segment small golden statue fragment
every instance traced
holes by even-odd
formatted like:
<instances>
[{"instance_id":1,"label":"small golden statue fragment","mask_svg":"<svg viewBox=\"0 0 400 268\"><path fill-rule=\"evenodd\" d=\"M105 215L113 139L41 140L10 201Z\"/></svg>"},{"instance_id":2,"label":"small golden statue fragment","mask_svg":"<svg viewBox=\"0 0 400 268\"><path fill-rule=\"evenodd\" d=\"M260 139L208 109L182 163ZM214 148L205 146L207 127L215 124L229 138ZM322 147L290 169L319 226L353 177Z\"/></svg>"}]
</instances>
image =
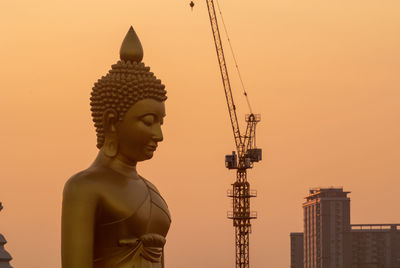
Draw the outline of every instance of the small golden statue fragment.
<instances>
[{"instance_id":1,"label":"small golden statue fragment","mask_svg":"<svg viewBox=\"0 0 400 268\"><path fill-rule=\"evenodd\" d=\"M136 170L137 162L151 159L158 143L163 140L161 128L165 115L165 106L166 94L165 87L141 61L143 57L143 49L135 32L131 26L121 46L120 55L121 60L114 64L109 72L95 83L91 95L91 110L97 134L97 146L100 150L96 159L90 167L72 176L64 186L62 213L62 268L164 268L163 249L171 221L167 205L154 185L139 175Z\"/></svg>"}]
</instances>

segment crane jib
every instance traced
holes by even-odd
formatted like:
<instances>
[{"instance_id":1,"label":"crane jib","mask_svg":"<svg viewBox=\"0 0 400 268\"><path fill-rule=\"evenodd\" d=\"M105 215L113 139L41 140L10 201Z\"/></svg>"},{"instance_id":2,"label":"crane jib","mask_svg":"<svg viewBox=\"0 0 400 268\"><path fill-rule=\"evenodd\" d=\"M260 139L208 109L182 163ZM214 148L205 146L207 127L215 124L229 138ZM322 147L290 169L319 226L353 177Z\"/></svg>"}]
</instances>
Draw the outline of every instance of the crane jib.
<instances>
[{"instance_id":1,"label":"crane jib","mask_svg":"<svg viewBox=\"0 0 400 268\"><path fill-rule=\"evenodd\" d=\"M223 50L221 38L219 33L218 24L214 4L212 0L207 0L208 11L215 44L221 74L229 113L234 135L237 151L241 151L242 140L241 136L234 103L227 69L225 61L225 58Z\"/></svg>"}]
</instances>

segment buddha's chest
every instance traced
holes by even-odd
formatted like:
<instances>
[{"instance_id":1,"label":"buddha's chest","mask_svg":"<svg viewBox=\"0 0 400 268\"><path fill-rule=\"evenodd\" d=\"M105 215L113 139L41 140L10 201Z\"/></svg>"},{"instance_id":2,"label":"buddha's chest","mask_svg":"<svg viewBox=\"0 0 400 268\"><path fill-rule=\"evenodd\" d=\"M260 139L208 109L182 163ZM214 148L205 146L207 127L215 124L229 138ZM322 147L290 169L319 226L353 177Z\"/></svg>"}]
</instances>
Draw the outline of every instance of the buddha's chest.
<instances>
[{"instance_id":1,"label":"buddha's chest","mask_svg":"<svg viewBox=\"0 0 400 268\"><path fill-rule=\"evenodd\" d=\"M147 184L143 179L138 180L130 180L108 187L103 195L102 199L99 203L97 214L98 227L101 229L117 229L118 237L135 236L139 236L148 233L157 233L166 236L170 225L170 214L166 203L156 189L152 186Z\"/></svg>"}]
</instances>

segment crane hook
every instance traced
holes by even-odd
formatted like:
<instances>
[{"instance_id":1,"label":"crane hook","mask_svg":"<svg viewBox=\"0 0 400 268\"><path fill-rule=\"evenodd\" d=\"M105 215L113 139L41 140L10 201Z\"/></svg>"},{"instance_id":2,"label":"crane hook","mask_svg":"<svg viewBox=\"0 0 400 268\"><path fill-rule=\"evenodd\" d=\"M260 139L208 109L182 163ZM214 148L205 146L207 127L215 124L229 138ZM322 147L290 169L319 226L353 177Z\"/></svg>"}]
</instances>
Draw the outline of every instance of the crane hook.
<instances>
[{"instance_id":1,"label":"crane hook","mask_svg":"<svg viewBox=\"0 0 400 268\"><path fill-rule=\"evenodd\" d=\"M192 12L193 10L194 5L195 5L193 1L191 1L189 5L190 5Z\"/></svg>"}]
</instances>

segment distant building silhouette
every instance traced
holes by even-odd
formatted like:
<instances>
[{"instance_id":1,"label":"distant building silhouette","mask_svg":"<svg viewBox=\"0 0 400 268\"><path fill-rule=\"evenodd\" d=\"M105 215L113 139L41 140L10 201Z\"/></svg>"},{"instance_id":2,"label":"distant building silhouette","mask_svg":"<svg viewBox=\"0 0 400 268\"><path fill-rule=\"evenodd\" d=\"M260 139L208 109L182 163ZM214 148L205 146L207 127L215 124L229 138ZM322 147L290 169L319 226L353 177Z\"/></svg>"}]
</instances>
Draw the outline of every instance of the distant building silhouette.
<instances>
[{"instance_id":1,"label":"distant building silhouette","mask_svg":"<svg viewBox=\"0 0 400 268\"><path fill-rule=\"evenodd\" d=\"M310 190L310 194L305 197L306 201L303 205L304 219L304 233L291 233L291 268L296 268L300 267L309 268L400 268L400 224L350 224L350 198L346 195L351 192L344 192L342 188L316 188ZM303 253L299 252L299 243L303 243ZM299 267L299 263L304 263Z\"/></svg>"},{"instance_id":2,"label":"distant building silhouette","mask_svg":"<svg viewBox=\"0 0 400 268\"><path fill-rule=\"evenodd\" d=\"M291 268L303 268L303 233L290 233L291 253Z\"/></svg>"},{"instance_id":3,"label":"distant building silhouette","mask_svg":"<svg viewBox=\"0 0 400 268\"><path fill-rule=\"evenodd\" d=\"M357 225L351 225L351 230L350 235L352 243L352 268L366 268L375 267L400 268L400 224L359 224Z\"/></svg>"},{"instance_id":4,"label":"distant building silhouette","mask_svg":"<svg viewBox=\"0 0 400 268\"><path fill-rule=\"evenodd\" d=\"M4 249L4 243L5 245L7 241L6 240L2 234L0 234L0 268L12 268L12 267L9 263L12 259L11 255Z\"/></svg>"},{"instance_id":5,"label":"distant building silhouette","mask_svg":"<svg viewBox=\"0 0 400 268\"><path fill-rule=\"evenodd\" d=\"M11 255L4 249L4 246L7 242L3 235L1 233L0 235L0 268L12 268L12 267L9 263L12 259ZM2 204L0 201L0 211L3 209Z\"/></svg>"}]
</instances>

